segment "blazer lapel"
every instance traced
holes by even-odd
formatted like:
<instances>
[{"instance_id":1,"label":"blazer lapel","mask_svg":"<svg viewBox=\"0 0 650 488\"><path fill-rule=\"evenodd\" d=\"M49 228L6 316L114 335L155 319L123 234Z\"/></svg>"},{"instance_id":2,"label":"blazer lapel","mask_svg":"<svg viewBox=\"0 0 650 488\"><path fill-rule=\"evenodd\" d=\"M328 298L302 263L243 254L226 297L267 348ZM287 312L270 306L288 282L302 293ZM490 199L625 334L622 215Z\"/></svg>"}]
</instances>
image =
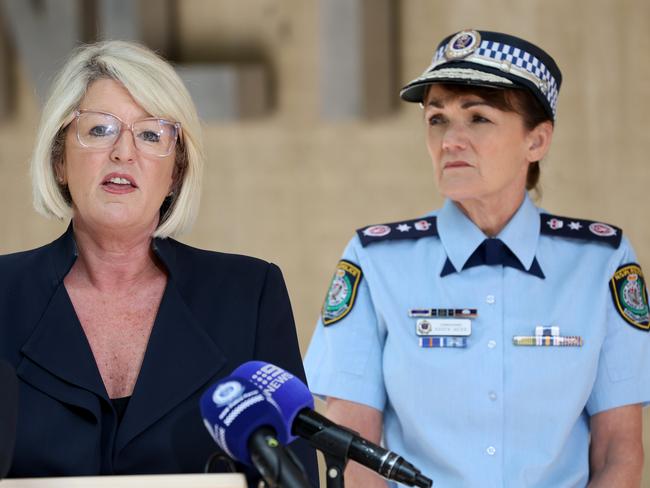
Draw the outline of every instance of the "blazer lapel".
<instances>
[{"instance_id":1,"label":"blazer lapel","mask_svg":"<svg viewBox=\"0 0 650 488\"><path fill-rule=\"evenodd\" d=\"M52 298L32 335L22 348L23 358L18 367L17 373L24 381L65 403L81 407L89 411L99 420L100 410L99 397L107 399L107 394L85 335L77 318L62 281L56 289Z\"/></svg>"},{"instance_id":2,"label":"blazer lapel","mask_svg":"<svg viewBox=\"0 0 650 488\"><path fill-rule=\"evenodd\" d=\"M117 434L116 445L116 455L131 440L158 420L188 397L200 389L225 365L226 357L209 336L195 320L170 276L157 315L134 391Z\"/></svg>"}]
</instances>

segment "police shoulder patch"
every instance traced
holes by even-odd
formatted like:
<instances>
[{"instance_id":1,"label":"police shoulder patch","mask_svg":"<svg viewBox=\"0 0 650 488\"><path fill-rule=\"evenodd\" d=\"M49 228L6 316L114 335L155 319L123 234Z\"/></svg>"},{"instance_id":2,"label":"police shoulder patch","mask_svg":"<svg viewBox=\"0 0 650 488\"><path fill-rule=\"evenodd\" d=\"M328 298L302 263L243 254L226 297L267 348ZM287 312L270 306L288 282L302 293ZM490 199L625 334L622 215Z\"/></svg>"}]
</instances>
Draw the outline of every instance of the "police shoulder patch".
<instances>
[{"instance_id":1,"label":"police shoulder patch","mask_svg":"<svg viewBox=\"0 0 650 488\"><path fill-rule=\"evenodd\" d=\"M426 217L412 220L367 226L357 230L360 241L363 247L375 242L390 240L417 239L422 237L433 236L438 236L436 221L436 217Z\"/></svg>"},{"instance_id":2,"label":"police shoulder patch","mask_svg":"<svg viewBox=\"0 0 650 488\"><path fill-rule=\"evenodd\" d=\"M355 264L346 260L340 260L337 266L325 299L322 309L322 321L325 326L330 325L344 318L352 309L356 300L357 290L362 277L362 270Z\"/></svg>"},{"instance_id":3,"label":"police shoulder patch","mask_svg":"<svg viewBox=\"0 0 650 488\"><path fill-rule=\"evenodd\" d=\"M641 268L637 263L631 263L619 267L614 274L610 281L610 288L615 307L623 319L633 326L647 332L650 328L650 311L648 303L648 297L645 282Z\"/></svg>"},{"instance_id":4,"label":"police shoulder patch","mask_svg":"<svg viewBox=\"0 0 650 488\"><path fill-rule=\"evenodd\" d=\"M601 222L558 216L542 213L540 216L540 234L580 239L605 243L615 248L619 247L621 242L623 233L620 228Z\"/></svg>"}]
</instances>

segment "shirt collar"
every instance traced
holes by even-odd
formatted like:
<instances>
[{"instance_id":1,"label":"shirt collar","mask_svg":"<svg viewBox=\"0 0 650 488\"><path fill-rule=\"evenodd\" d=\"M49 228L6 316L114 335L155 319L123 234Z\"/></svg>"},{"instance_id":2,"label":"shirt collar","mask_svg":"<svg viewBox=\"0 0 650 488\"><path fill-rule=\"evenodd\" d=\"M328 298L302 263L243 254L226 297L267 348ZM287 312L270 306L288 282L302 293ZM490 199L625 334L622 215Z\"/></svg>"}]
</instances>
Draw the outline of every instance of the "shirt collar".
<instances>
[{"instance_id":1,"label":"shirt collar","mask_svg":"<svg viewBox=\"0 0 650 488\"><path fill-rule=\"evenodd\" d=\"M450 262L457 271L462 269L465 263L470 256L486 237L483 233L460 209L455 203L447 199L439 213L437 219L438 232L443 246Z\"/></svg>"},{"instance_id":2,"label":"shirt collar","mask_svg":"<svg viewBox=\"0 0 650 488\"><path fill-rule=\"evenodd\" d=\"M449 261L457 271L462 269L468 259L476 249L487 237L460 209L455 203L447 199L437 217L438 232ZM534 261L540 232L539 213L527 194L519 208L498 236L509 248L524 266L529 271Z\"/></svg>"},{"instance_id":3,"label":"shirt collar","mask_svg":"<svg viewBox=\"0 0 650 488\"><path fill-rule=\"evenodd\" d=\"M523 202L515 214L497 237L503 241L517 257L527 270L529 270L535 258L540 232L540 221L539 212L537 208L526 194Z\"/></svg>"}]
</instances>

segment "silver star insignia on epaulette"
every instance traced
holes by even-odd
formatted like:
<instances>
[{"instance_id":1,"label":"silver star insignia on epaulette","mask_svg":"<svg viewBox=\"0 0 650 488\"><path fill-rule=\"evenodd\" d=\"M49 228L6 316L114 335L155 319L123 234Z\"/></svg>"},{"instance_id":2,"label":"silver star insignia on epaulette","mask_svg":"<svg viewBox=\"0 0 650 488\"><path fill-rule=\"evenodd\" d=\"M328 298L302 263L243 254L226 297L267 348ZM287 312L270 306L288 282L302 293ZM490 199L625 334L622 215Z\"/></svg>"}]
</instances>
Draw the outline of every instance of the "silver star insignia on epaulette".
<instances>
[{"instance_id":1,"label":"silver star insignia on epaulette","mask_svg":"<svg viewBox=\"0 0 650 488\"><path fill-rule=\"evenodd\" d=\"M579 222L570 222L569 225L570 229L573 230L579 230L583 227L582 226Z\"/></svg>"}]
</instances>

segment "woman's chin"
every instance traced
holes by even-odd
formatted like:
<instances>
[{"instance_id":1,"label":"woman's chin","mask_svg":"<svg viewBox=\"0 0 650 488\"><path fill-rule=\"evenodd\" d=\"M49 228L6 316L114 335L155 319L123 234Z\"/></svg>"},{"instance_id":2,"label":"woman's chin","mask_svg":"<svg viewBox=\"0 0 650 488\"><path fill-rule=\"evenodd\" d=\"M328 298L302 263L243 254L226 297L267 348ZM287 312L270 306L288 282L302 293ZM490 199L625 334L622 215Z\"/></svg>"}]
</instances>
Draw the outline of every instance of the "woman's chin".
<instances>
[{"instance_id":1,"label":"woman's chin","mask_svg":"<svg viewBox=\"0 0 650 488\"><path fill-rule=\"evenodd\" d=\"M93 216L81 216L75 213L75 219L83 221L85 225L99 231L107 231L116 232L125 231L129 229L155 228L156 222L152 219L146 219L141 215L135 215L131 212L117 211L114 208L113 211L105 211Z\"/></svg>"},{"instance_id":2,"label":"woman's chin","mask_svg":"<svg viewBox=\"0 0 650 488\"><path fill-rule=\"evenodd\" d=\"M447 183L439 185L440 194L446 198L455 201L461 201L476 198L480 192L478 188L474 185L469 184L465 182L455 182L453 183Z\"/></svg>"}]
</instances>

